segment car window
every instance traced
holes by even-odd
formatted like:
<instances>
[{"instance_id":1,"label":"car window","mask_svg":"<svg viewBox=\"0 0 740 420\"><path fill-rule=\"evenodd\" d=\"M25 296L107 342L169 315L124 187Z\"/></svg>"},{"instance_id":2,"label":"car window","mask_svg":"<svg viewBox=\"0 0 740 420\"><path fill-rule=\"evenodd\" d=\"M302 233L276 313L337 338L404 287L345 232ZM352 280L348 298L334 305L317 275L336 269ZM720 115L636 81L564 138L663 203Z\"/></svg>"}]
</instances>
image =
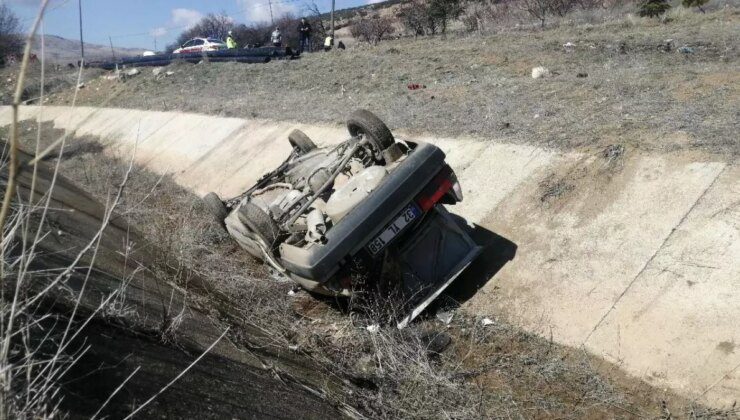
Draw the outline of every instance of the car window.
<instances>
[{"instance_id":1,"label":"car window","mask_svg":"<svg viewBox=\"0 0 740 420\"><path fill-rule=\"evenodd\" d=\"M185 48L193 45L194 40L191 40L187 42L182 45L183 48Z\"/></svg>"},{"instance_id":2,"label":"car window","mask_svg":"<svg viewBox=\"0 0 740 420\"><path fill-rule=\"evenodd\" d=\"M222 43L224 42L219 39L213 38L207 38L208 42L215 43Z\"/></svg>"},{"instance_id":3,"label":"car window","mask_svg":"<svg viewBox=\"0 0 740 420\"><path fill-rule=\"evenodd\" d=\"M206 42L202 39L196 39L191 42L193 42L192 45L202 45Z\"/></svg>"}]
</instances>

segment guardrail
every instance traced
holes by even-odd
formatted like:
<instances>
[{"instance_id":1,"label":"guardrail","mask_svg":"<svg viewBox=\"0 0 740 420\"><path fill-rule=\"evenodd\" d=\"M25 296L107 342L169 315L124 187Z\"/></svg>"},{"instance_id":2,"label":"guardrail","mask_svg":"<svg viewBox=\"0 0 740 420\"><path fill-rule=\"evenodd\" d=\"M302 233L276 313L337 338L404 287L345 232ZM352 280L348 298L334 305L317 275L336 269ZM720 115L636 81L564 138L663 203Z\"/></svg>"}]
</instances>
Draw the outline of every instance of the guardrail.
<instances>
[{"instance_id":1,"label":"guardrail","mask_svg":"<svg viewBox=\"0 0 740 420\"><path fill-rule=\"evenodd\" d=\"M194 63L204 60L215 62L221 62L230 61L246 63L266 63L273 59L294 59L299 58L300 54L294 51L289 47L261 47L257 48L233 49L192 53L181 53L177 54L169 53L146 56L129 57L111 61L94 61L84 64L88 67L102 68L108 70L119 68L147 66L165 66L170 64L174 61L182 61Z\"/></svg>"}]
</instances>

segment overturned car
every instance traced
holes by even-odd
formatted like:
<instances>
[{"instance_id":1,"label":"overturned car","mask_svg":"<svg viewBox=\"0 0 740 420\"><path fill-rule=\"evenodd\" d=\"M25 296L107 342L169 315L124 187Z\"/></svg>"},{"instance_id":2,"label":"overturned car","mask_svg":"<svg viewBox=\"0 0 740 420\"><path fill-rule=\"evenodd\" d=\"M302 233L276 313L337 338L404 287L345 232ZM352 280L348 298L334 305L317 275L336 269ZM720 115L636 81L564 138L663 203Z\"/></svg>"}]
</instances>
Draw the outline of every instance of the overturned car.
<instances>
[{"instance_id":1,"label":"overturned car","mask_svg":"<svg viewBox=\"0 0 740 420\"><path fill-rule=\"evenodd\" d=\"M240 246L255 257L264 261L311 292L334 296L350 296L358 291L371 289L401 297L405 308L398 320L399 327L403 327L435 299L479 254L481 249L468 235L465 225L457 222L444 208L443 204L454 204L464 198L455 174L445 161L445 154L433 144L396 140L389 129L378 117L366 110L358 110L351 115L347 123L350 138L334 146L318 148L311 139L299 130L293 130L288 139L294 150L279 167L261 177L256 184L239 196L223 200L214 193L206 194L204 201L216 218Z\"/></svg>"}]
</instances>

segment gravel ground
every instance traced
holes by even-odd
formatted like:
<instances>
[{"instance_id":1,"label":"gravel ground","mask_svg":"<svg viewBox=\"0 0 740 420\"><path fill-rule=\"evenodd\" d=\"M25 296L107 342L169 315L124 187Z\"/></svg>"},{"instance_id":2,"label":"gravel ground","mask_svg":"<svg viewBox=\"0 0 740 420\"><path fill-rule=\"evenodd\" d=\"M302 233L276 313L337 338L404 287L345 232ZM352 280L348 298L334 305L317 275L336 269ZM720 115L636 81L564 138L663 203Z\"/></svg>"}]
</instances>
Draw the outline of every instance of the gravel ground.
<instances>
[{"instance_id":1,"label":"gravel ground","mask_svg":"<svg viewBox=\"0 0 740 420\"><path fill-rule=\"evenodd\" d=\"M312 123L341 123L351 108L369 108L386 120L393 129L453 136L465 135L565 149L601 148L619 142L647 150L697 149L735 159L740 152L736 134L740 126L740 11L730 7L704 15L691 12L677 13L669 24L631 17L601 25L580 24L541 31L507 32L489 36L467 35L387 41L376 47L360 45L350 50L307 55L299 60L246 65L234 63L175 64L173 76L156 78L149 69L123 83L100 78L87 84L80 97L81 104L164 110L175 110L241 117L256 117ZM538 66L549 68L551 77L533 80L530 70ZM71 100L69 89L49 102L63 105ZM412 83L426 86L414 91L407 87ZM681 53L680 47L688 47L691 52ZM563 48L569 41L575 47Z\"/></svg>"}]
</instances>

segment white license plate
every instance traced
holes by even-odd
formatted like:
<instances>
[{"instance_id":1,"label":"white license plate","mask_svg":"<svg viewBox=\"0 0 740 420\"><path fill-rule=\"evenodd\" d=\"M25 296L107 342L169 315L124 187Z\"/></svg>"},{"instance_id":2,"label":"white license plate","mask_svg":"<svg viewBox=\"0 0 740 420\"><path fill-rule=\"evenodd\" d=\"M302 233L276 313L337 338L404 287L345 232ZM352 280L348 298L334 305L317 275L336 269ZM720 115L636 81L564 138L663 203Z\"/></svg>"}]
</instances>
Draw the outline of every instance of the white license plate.
<instances>
[{"instance_id":1,"label":"white license plate","mask_svg":"<svg viewBox=\"0 0 740 420\"><path fill-rule=\"evenodd\" d=\"M411 204L401 211L401 212L395 220L389 225L374 239L368 244L367 248L372 255L375 255L382 251L402 230L421 215L421 211L415 204Z\"/></svg>"}]
</instances>

